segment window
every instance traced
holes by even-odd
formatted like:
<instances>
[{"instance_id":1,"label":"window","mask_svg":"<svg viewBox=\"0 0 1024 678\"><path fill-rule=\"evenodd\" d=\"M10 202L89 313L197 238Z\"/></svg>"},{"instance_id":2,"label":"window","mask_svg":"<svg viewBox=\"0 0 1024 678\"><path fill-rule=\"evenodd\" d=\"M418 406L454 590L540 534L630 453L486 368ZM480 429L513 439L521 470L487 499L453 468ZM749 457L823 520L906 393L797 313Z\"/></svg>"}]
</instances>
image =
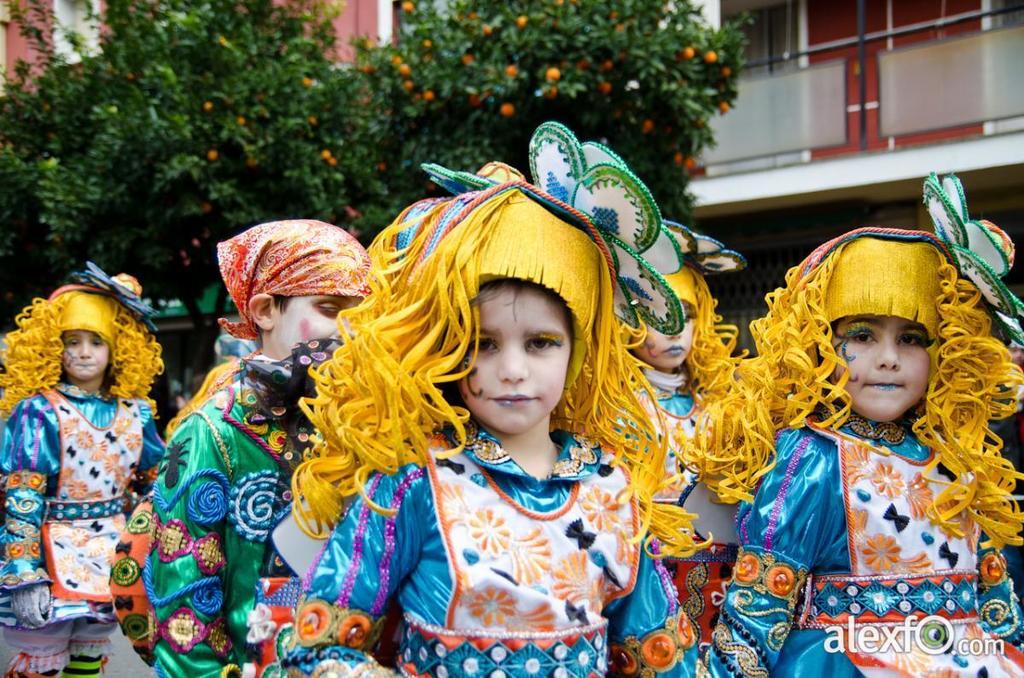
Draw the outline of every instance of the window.
<instances>
[{"instance_id":1,"label":"window","mask_svg":"<svg viewBox=\"0 0 1024 678\"><path fill-rule=\"evenodd\" d=\"M723 12L747 11L754 21L745 25L742 30L747 39L745 57L748 63L754 63L797 53L801 50L799 28L800 3L796 0L789 0L783 3L771 3L737 2L723 3ZM744 70L747 75L759 74L794 69L799 66L798 60L794 60L758 66L749 66ZM756 8L750 5L763 5Z\"/></svg>"},{"instance_id":2,"label":"window","mask_svg":"<svg viewBox=\"0 0 1024 678\"><path fill-rule=\"evenodd\" d=\"M72 62L78 61L80 57L72 47L71 35L77 34L82 42L82 46L88 51L97 47L99 35L98 19L99 11L99 0L54 0L54 46L57 53L62 55Z\"/></svg>"}]
</instances>

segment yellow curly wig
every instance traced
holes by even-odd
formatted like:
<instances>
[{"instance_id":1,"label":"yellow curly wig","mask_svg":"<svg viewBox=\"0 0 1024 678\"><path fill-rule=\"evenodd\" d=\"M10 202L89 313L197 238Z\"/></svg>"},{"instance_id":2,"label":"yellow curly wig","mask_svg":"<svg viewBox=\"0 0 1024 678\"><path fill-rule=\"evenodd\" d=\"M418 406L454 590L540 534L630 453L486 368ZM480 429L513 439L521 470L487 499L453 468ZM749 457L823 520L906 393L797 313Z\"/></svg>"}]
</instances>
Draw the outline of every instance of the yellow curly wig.
<instances>
[{"instance_id":1,"label":"yellow curly wig","mask_svg":"<svg viewBox=\"0 0 1024 678\"><path fill-rule=\"evenodd\" d=\"M61 328L61 320L64 308L71 298L69 294L60 294L52 300L37 298L16 317L17 329L7 335L6 371L0 375L0 386L3 390L3 397L0 401L0 412L7 416L18 402L57 385L62 377L62 355L64 350ZM112 396L123 398L143 398L156 413L155 404L149 395L155 377L163 371L161 348L152 333L124 307L115 302L116 310L113 316L113 346L110 346L110 364L107 369L106 390Z\"/></svg>"},{"instance_id":2,"label":"yellow curly wig","mask_svg":"<svg viewBox=\"0 0 1024 678\"><path fill-rule=\"evenodd\" d=\"M822 427L838 429L851 414L851 400L845 388L848 378L844 362L832 347L833 332L826 314L826 297L836 265L848 244L841 244L806 274L806 263L789 270L785 286L767 295L768 313L750 325L759 355L742 362L732 387L706 408L696 437L683 456L724 501L750 500L760 478L774 466L776 430L802 427L813 413ZM943 259L936 271L940 291L935 301L937 328L930 351L931 370L922 413L912 427L920 442L938 452L930 468L940 463L958 476L934 499L931 516L957 534L961 525L955 519L965 510L997 546L1022 543L1020 533L1024 516L1010 497L1017 475L1010 462L1000 455L1001 442L988 427L989 421L1010 416L1016 407L1012 397L1024 380L1001 342L991 335L991 319L976 285L960 277L956 268Z\"/></svg>"},{"instance_id":3,"label":"yellow curly wig","mask_svg":"<svg viewBox=\"0 0 1024 678\"><path fill-rule=\"evenodd\" d=\"M738 336L738 327L722 322L722 316L717 313L718 300L713 297L703 275L694 272L695 301L692 309L688 309L687 322L694 322L694 332L691 350L686 360L692 390L697 398L704 401L717 399L731 387L735 370L745 352L737 358L733 356Z\"/></svg>"},{"instance_id":4,"label":"yellow curly wig","mask_svg":"<svg viewBox=\"0 0 1024 678\"><path fill-rule=\"evenodd\" d=\"M693 541L692 515L675 506L655 505L651 498L663 483L664 449L636 397L637 389L649 388L633 357L624 349L612 307L613 292L611 274L603 262L584 272L560 250L534 251L528 237L512 238L506 223L512 201L525 199L519 190L502 190L482 196L437 245L431 237L436 227L443 227L449 201L435 201L411 216L408 210L380 234L370 250L374 263L370 294L360 306L343 312L338 322L347 336L344 344L314 373L318 396L301 404L322 436L292 477L297 522L312 535L323 535L338 518L346 497L363 494L370 473L393 473L406 464L425 465L431 435L446 427L452 430L458 446L444 453L450 457L463 449L470 412L447 401L444 389L468 375L477 350L479 319L475 299L483 282L482 259L514 258L525 270L505 276L543 284L551 290L551 270L560 267L565 290L552 289L566 301L575 317L581 313L572 300L586 294L593 298L593 317L586 336L574 336L574 351L580 346L586 355L573 357L564 397L552 415L552 426L584 434L617 453L615 463L626 468L631 479L628 491L638 500L643 524L638 539L648 534L662 541L661 555L682 556L694 553L699 546ZM412 224L418 225L417 234L403 250L395 252L398 235ZM568 235L581 236L573 227L549 215ZM597 262L598 248L584 237ZM580 365L572 379L572 363ZM580 287L590 280L590 290Z\"/></svg>"}]
</instances>

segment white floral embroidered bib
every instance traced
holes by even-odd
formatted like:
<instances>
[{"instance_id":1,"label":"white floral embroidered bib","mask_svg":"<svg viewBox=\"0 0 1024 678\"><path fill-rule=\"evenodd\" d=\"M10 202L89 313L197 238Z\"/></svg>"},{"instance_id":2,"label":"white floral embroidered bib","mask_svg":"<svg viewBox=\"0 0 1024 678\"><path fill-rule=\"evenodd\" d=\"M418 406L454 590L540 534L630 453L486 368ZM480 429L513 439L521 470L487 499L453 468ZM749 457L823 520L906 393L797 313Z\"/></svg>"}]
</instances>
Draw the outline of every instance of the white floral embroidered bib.
<instances>
[{"instance_id":1,"label":"white floral embroidered bib","mask_svg":"<svg viewBox=\"0 0 1024 678\"><path fill-rule=\"evenodd\" d=\"M464 452L439 465L432 458L428 468L454 586L447 614L447 628L464 631L481 630L539 632L577 628L600 622L604 605L630 592L635 584L641 545L629 541L638 528L638 513L634 501L620 506L615 499L628 482L624 471L616 468L604 475L598 472L575 482L566 502L553 512L541 513L525 508L503 492L485 469ZM610 454L601 461L610 462Z\"/></svg>"}]
</instances>

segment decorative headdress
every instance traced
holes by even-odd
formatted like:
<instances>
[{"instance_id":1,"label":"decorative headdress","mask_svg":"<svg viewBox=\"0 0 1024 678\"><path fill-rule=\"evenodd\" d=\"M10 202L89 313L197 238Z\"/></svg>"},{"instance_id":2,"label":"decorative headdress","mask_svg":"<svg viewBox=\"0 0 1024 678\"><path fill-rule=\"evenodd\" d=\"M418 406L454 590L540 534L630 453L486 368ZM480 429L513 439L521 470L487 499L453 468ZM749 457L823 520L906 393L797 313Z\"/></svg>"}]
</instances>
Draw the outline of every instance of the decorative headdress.
<instances>
[{"instance_id":1,"label":"decorative headdress","mask_svg":"<svg viewBox=\"0 0 1024 678\"><path fill-rule=\"evenodd\" d=\"M592 194L590 202L570 203L526 181L508 165L490 164L474 175L431 165L424 168L455 196L420 202L406 209L369 247L374 261L373 293L360 307L342 312L353 332L317 374L317 397L303 403L325 441L294 475L295 509L300 524L325 526L337 518L343 496L361 493L370 472L392 473L407 463L424 464L431 438L439 429L451 429L457 447L443 454L457 454L465 443L468 411L447 401L444 387L468 375L479 329L473 300L486 282L509 277L542 285L560 295L573 315L574 343L566 392L552 416L553 424L586 435L619 452L618 462L628 467L645 525L663 541L663 553L692 553L695 548L687 514L677 507L655 507L650 498L663 481L659 457L665 453L633 390L644 381L636 363L623 346L615 310L635 323L639 318L675 333L685 321L678 300L644 254L672 257L682 266L680 252L661 224L657 208L640 182L621 166L604 164L600 180L578 187L545 158L558 156L547 143L551 130L569 132L551 123L540 126L530 147L534 171L561 178L565 196ZM621 225L618 235L608 229L612 213ZM596 213L606 219L600 228L592 217Z\"/></svg>"},{"instance_id":2,"label":"decorative headdress","mask_svg":"<svg viewBox=\"0 0 1024 678\"><path fill-rule=\"evenodd\" d=\"M695 307L699 306L698 299L698 286L705 284L701 278L708 275L736 272L745 269L747 265L746 259L736 251L727 248L718 240L696 232L681 224L665 220L665 224L679 241L682 250L686 246L685 266L677 271L663 271L666 280L679 299Z\"/></svg>"},{"instance_id":3,"label":"decorative headdress","mask_svg":"<svg viewBox=\"0 0 1024 678\"><path fill-rule=\"evenodd\" d=\"M249 315L248 302L257 294L288 296L326 295L364 297L369 291L366 281L370 266L369 256L357 240L341 228L316 220L297 219L259 224L217 245L218 258L221 275L241 318L240 323L221 318L219 324L235 337L254 340L259 338L259 332Z\"/></svg>"},{"instance_id":4,"label":"decorative headdress","mask_svg":"<svg viewBox=\"0 0 1024 678\"><path fill-rule=\"evenodd\" d=\"M843 426L850 413L850 399L845 387L848 373L832 345L831 322L849 314L895 315L923 323L936 340L931 348L932 370L922 412L912 427L921 442L937 451L933 464L941 464L957 478L937 495L933 510L938 519L957 532L956 516L969 514L997 544L1019 543L1022 515L1010 498L1017 473L1001 455L988 426L990 420L1007 417L1016 407L1006 394L1015 392L1024 379L1009 359L1008 351L991 333L993 319L1011 336L1018 332L1021 304L1002 284L998 271L1006 272L1013 257L1013 245L995 225L968 221L960 183L948 176L941 185L933 174L925 183L925 199L936 225L936 234L883 228L859 228L824 244L786 275L786 285L767 296L768 314L751 325L759 355L740 366L740 377L728 395L706 411L707 424L687 458L724 500L749 498L759 478L775 464L773 440L776 429L801 426L812 414L825 427Z\"/></svg>"},{"instance_id":5,"label":"decorative headdress","mask_svg":"<svg viewBox=\"0 0 1024 678\"><path fill-rule=\"evenodd\" d=\"M7 372L0 375L0 386L4 391L0 412L8 413L21 400L57 385L61 377L62 332L73 330L89 330L99 335L110 348L108 391L112 396L147 398L153 381L163 370L160 347L154 336L153 309L141 299L142 287L135 278L126 274L110 276L92 262L87 262L85 270L72 274L73 283L58 288L46 299L36 299L17 316L18 329L8 335Z\"/></svg>"}]
</instances>

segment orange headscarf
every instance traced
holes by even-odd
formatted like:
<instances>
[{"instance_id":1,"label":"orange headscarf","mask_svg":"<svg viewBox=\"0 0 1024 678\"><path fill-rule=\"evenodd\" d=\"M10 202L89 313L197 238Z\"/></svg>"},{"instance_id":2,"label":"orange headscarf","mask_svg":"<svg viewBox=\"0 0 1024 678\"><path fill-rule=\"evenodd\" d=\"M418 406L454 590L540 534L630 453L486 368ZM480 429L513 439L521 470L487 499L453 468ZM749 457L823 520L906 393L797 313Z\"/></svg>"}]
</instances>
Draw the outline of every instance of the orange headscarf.
<instances>
[{"instance_id":1,"label":"orange headscarf","mask_svg":"<svg viewBox=\"0 0 1024 678\"><path fill-rule=\"evenodd\" d=\"M219 268L227 289L239 312L242 321L235 323L223 318L218 322L233 336L244 339L258 339L259 333L249 314L248 303L257 294L288 296L330 295L363 297L370 291L367 282L370 265L369 255L357 240L341 228L320 221L299 219L260 224L218 245Z\"/></svg>"}]
</instances>

